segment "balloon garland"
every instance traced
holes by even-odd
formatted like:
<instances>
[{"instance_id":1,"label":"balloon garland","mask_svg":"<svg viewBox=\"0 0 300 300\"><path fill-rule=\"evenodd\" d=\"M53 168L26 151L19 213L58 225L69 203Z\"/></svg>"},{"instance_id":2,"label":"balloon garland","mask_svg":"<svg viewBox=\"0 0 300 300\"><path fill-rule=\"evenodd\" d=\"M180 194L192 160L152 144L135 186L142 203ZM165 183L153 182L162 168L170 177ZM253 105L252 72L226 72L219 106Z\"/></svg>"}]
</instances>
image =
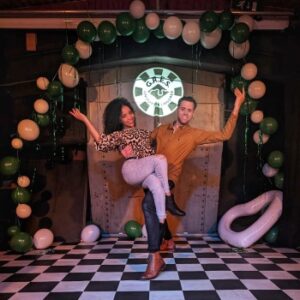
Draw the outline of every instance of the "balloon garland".
<instances>
[{"instance_id":1,"label":"balloon garland","mask_svg":"<svg viewBox=\"0 0 300 300\"><path fill-rule=\"evenodd\" d=\"M243 15L236 19L231 12L225 11L219 14L213 11L207 11L202 14L198 22L194 20L189 20L184 23L176 16L170 16L162 21L157 13L151 12L145 16L145 4L139 0L135 0L130 3L129 11L118 14L114 23L107 20L101 21L97 28L88 20L78 23L77 30L78 39L74 45L67 44L62 50L62 62L57 71L58 78L51 81L45 77L36 78L36 84L39 89L44 92L44 96L36 99L33 106L34 112L32 119L23 119L18 123L17 130L18 135L11 140L11 145L16 151L18 157L8 156L0 159L0 173L5 176L12 176L19 172L20 166L19 151L23 148L24 142L33 142L40 136L41 127L51 126L53 149L53 156L49 163L51 167L57 154L57 138L60 121L56 114L58 103L63 102L64 88L74 89L79 83L79 74L75 66L81 59L87 59L91 56L93 51L92 44L98 36L100 42L106 45L111 45L117 40L118 34L122 36L131 36L136 43L145 43L152 33L159 39L166 38L172 40L181 37L186 44L191 46L200 43L204 49L213 49L218 45L222 37L222 31L230 31L230 41L228 47L228 51L233 58L239 60L245 58L250 49L249 35L254 27L254 21L251 16ZM245 63L241 69L240 75L231 78L231 89L238 88L246 90L247 96L240 113L245 116L247 124L251 121L259 126L252 139L258 146L259 152L261 148L278 129L278 122L270 116L264 117L263 111L256 109L257 105L266 92L266 85L260 80L255 79L258 72L257 66L252 63ZM28 218L32 212L29 205L31 194L27 189L30 184L30 179L20 173L17 182L17 187L12 194L13 201L17 204L16 213L19 218ZM284 159L283 155L280 151L276 150L269 154L267 161L262 168L262 172L267 178L274 177L274 185L279 189L283 188L284 175L281 169ZM21 232L19 226L11 226L8 231L11 240L10 244L13 251L26 252L32 245L32 239L27 233ZM35 236L34 243L36 248L49 247L53 240L52 235L46 230L41 229ZM92 235L81 239L91 241L99 234L96 230L92 232L87 228L88 233L82 232L83 236ZM245 154L247 154L247 148L249 129L247 125L245 133ZM41 236L47 237L48 243L40 242Z\"/></svg>"}]
</instances>

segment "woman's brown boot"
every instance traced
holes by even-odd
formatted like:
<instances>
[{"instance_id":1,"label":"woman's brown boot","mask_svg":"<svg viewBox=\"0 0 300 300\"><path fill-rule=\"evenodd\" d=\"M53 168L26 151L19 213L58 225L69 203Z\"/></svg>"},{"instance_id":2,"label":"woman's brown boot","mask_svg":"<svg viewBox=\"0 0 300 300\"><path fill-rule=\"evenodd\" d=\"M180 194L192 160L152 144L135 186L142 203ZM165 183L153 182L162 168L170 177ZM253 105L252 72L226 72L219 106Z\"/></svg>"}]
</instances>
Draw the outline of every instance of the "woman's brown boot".
<instances>
[{"instance_id":1,"label":"woman's brown boot","mask_svg":"<svg viewBox=\"0 0 300 300\"><path fill-rule=\"evenodd\" d=\"M151 253L149 254L148 263L146 271L142 276L141 279L146 280L152 279L158 276L161 271L165 268L165 264L159 252L154 252L156 253Z\"/></svg>"}]
</instances>

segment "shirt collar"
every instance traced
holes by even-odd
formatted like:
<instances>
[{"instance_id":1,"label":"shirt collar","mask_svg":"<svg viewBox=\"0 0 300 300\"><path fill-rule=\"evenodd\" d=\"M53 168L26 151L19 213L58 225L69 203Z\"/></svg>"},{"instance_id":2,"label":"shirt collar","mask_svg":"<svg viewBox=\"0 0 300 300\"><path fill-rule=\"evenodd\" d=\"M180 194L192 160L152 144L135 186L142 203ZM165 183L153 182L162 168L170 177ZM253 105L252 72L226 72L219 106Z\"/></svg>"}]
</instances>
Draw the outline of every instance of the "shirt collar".
<instances>
[{"instance_id":1,"label":"shirt collar","mask_svg":"<svg viewBox=\"0 0 300 300\"><path fill-rule=\"evenodd\" d=\"M173 126L174 126L176 121L174 121L168 125L167 129L169 130L173 130ZM178 128L182 129L188 127L189 129L190 125L188 124L186 125L180 125Z\"/></svg>"}]
</instances>

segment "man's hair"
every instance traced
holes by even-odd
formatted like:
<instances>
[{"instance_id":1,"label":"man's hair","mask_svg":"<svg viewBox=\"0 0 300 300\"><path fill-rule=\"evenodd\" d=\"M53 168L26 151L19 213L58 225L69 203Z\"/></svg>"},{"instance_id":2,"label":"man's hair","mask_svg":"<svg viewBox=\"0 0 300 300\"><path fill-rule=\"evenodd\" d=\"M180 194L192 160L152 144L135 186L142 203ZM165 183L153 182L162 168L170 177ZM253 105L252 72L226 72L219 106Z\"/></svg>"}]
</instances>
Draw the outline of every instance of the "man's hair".
<instances>
[{"instance_id":1,"label":"man's hair","mask_svg":"<svg viewBox=\"0 0 300 300\"><path fill-rule=\"evenodd\" d=\"M116 98L111 101L106 107L103 115L104 131L105 134L109 134L115 131L119 131L123 130L124 127L120 119L121 115L122 107L127 106L134 114L134 110L132 106L128 100L120 97L121 98Z\"/></svg>"},{"instance_id":2,"label":"man's hair","mask_svg":"<svg viewBox=\"0 0 300 300\"><path fill-rule=\"evenodd\" d=\"M197 102L196 101L193 97L189 96L183 96L183 97L179 99L178 103L178 107L180 106L183 101L187 101L193 103L194 109L195 110L197 106Z\"/></svg>"}]
</instances>

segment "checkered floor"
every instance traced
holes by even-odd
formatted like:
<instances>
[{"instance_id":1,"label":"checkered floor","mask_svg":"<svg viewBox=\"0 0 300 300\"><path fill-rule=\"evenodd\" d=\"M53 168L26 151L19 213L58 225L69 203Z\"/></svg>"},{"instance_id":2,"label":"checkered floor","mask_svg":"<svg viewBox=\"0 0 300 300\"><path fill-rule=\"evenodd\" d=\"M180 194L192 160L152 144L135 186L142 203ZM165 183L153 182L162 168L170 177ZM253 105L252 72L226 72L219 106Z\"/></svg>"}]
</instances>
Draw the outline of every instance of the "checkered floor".
<instances>
[{"instance_id":1,"label":"checkered floor","mask_svg":"<svg viewBox=\"0 0 300 300\"><path fill-rule=\"evenodd\" d=\"M176 251L172 253L162 253L168 268L155 279L150 281L138 280L146 267L147 249L146 239L140 238L132 241L124 237L110 237L102 238L98 243L84 244L58 244L47 250L33 250L24 254L20 254L13 252L0 252L0 299L53 299L57 300L61 299L134 300L192 300L219 299L238 300L261 299L266 300L289 299L300 300L300 252L294 249L286 248L272 248L264 244L258 244L251 248L242 251L233 248L219 241L198 236L176 237Z\"/></svg>"}]
</instances>

